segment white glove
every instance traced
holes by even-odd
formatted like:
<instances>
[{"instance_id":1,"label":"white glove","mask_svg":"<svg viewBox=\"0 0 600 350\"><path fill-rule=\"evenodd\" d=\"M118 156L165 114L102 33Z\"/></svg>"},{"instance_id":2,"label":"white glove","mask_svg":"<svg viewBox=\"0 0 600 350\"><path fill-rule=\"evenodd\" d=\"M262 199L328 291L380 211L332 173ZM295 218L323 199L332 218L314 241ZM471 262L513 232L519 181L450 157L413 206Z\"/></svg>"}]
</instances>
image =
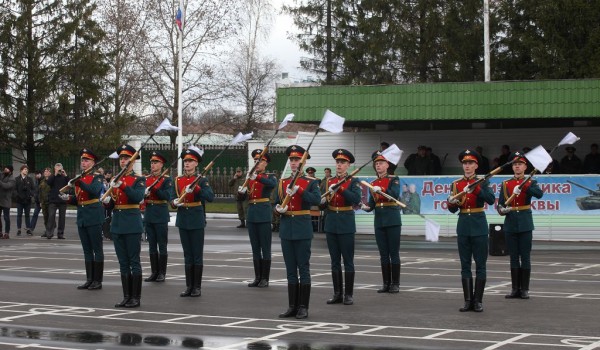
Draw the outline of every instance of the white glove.
<instances>
[{"instance_id":1,"label":"white glove","mask_svg":"<svg viewBox=\"0 0 600 350\"><path fill-rule=\"evenodd\" d=\"M464 192L469 194L473 192L473 188L472 188L468 185L466 186L465 186L463 190Z\"/></svg>"},{"instance_id":2,"label":"white glove","mask_svg":"<svg viewBox=\"0 0 600 350\"><path fill-rule=\"evenodd\" d=\"M283 214L288 211L288 206L286 205L285 207L281 207L280 203L279 205L278 203L275 208L277 212L281 213L279 214Z\"/></svg>"},{"instance_id":3,"label":"white glove","mask_svg":"<svg viewBox=\"0 0 600 350\"><path fill-rule=\"evenodd\" d=\"M327 203L327 199L326 197L322 197L320 203L322 205L326 204Z\"/></svg>"},{"instance_id":4,"label":"white glove","mask_svg":"<svg viewBox=\"0 0 600 350\"><path fill-rule=\"evenodd\" d=\"M332 185L330 185L328 189L328 191L332 193L332 194L336 192L337 192L337 190L341 187L336 187L336 185L334 184Z\"/></svg>"},{"instance_id":5,"label":"white glove","mask_svg":"<svg viewBox=\"0 0 600 350\"><path fill-rule=\"evenodd\" d=\"M70 196L69 195L64 193L60 193L59 195L60 199L64 201L68 201Z\"/></svg>"},{"instance_id":6,"label":"white glove","mask_svg":"<svg viewBox=\"0 0 600 350\"><path fill-rule=\"evenodd\" d=\"M73 179L72 179L68 181L67 186L71 188L73 188L75 186L74 183Z\"/></svg>"},{"instance_id":7,"label":"white glove","mask_svg":"<svg viewBox=\"0 0 600 350\"><path fill-rule=\"evenodd\" d=\"M287 188L286 190L286 194L290 196L292 196L298 191L299 187L299 185L295 185L294 187L290 189L291 188Z\"/></svg>"},{"instance_id":8,"label":"white glove","mask_svg":"<svg viewBox=\"0 0 600 350\"><path fill-rule=\"evenodd\" d=\"M500 213L502 214L506 214L510 213L512 208L509 205L508 207L498 206L499 210Z\"/></svg>"},{"instance_id":9,"label":"white glove","mask_svg":"<svg viewBox=\"0 0 600 350\"><path fill-rule=\"evenodd\" d=\"M110 182L110 187L117 188L118 188L122 185L122 181L118 180L120 181L117 181L116 183L113 181Z\"/></svg>"},{"instance_id":10,"label":"white glove","mask_svg":"<svg viewBox=\"0 0 600 350\"><path fill-rule=\"evenodd\" d=\"M191 185L186 185L184 190L186 194L188 194L193 192L193 189L189 186Z\"/></svg>"},{"instance_id":11,"label":"white glove","mask_svg":"<svg viewBox=\"0 0 600 350\"><path fill-rule=\"evenodd\" d=\"M373 186L373 191L376 192L382 192L382 188L379 186Z\"/></svg>"},{"instance_id":12,"label":"white glove","mask_svg":"<svg viewBox=\"0 0 600 350\"><path fill-rule=\"evenodd\" d=\"M107 197L106 195L102 201L103 204L109 204L111 200L111 196L109 195L107 195Z\"/></svg>"},{"instance_id":13,"label":"white glove","mask_svg":"<svg viewBox=\"0 0 600 350\"><path fill-rule=\"evenodd\" d=\"M144 197L148 197L150 195L151 189L152 188L147 187L145 190Z\"/></svg>"},{"instance_id":14,"label":"white glove","mask_svg":"<svg viewBox=\"0 0 600 350\"><path fill-rule=\"evenodd\" d=\"M238 189L238 193L239 193L243 194L247 192L247 187L245 187L239 186Z\"/></svg>"},{"instance_id":15,"label":"white glove","mask_svg":"<svg viewBox=\"0 0 600 350\"><path fill-rule=\"evenodd\" d=\"M181 202L180 204L179 198L174 198L172 202L174 206L179 207L180 207L185 203Z\"/></svg>"},{"instance_id":16,"label":"white glove","mask_svg":"<svg viewBox=\"0 0 600 350\"><path fill-rule=\"evenodd\" d=\"M513 194L518 195L521 193L521 190L519 186L516 186L513 190Z\"/></svg>"},{"instance_id":17,"label":"white glove","mask_svg":"<svg viewBox=\"0 0 600 350\"><path fill-rule=\"evenodd\" d=\"M363 203L361 203L361 207L360 205L361 210L365 211L369 211L371 208L367 205Z\"/></svg>"},{"instance_id":18,"label":"white glove","mask_svg":"<svg viewBox=\"0 0 600 350\"><path fill-rule=\"evenodd\" d=\"M251 180L255 180L257 177L257 176L256 172L253 172L253 173L247 176L247 178Z\"/></svg>"},{"instance_id":19,"label":"white glove","mask_svg":"<svg viewBox=\"0 0 600 350\"><path fill-rule=\"evenodd\" d=\"M457 198L453 198L453 197L452 195L448 196L447 201L447 202L454 205L458 205L460 202L461 201Z\"/></svg>"}]
</instances>

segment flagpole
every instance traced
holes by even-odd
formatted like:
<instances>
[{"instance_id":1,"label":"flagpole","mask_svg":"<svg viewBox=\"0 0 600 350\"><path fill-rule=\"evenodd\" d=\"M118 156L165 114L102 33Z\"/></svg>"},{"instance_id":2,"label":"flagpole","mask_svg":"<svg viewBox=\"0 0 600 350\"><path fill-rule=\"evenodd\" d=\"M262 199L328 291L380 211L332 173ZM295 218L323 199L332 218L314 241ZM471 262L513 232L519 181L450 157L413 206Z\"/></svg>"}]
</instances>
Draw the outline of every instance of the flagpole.
<instances>
[{"instance_id":1,"label":"flagpole","mask_svg":"<svg viewBox=\"0 0 600 350\"><path fill-rule=\"evenodd\" d=\"M183 150L183 146L182 109L183 102L182 101L182 64L183 30L185 22L185 9L183 5L183 0L179 0L179 8L182 12L181 21L181 29L177 28L178 30L178 58L177 62L178 80L178 92L177 90L178 98L178 107L177 111L178 117L178 127L179 127L177 139L177 147L178 151L177 155L181 154ZM177 168L177 174L182 174L182 159L178 157Z\"/></svg>"}]
</instances>

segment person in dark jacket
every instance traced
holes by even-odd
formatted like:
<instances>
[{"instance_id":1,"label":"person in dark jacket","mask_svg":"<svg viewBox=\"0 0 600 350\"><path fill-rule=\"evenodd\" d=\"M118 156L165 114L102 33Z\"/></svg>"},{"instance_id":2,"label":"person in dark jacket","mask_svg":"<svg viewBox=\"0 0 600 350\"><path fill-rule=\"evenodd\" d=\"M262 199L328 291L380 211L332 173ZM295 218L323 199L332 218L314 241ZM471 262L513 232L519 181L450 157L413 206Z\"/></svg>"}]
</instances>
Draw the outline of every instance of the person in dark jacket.
<instances>
[{"instance_id":1,"label":"person in dark jacket","mask_svg":"<svg viewBox=\"0 0 600 350\"><path fill-rule=\"evenodd\" d=\"M17 236L21 236L22 221L23 213L25 217L25 223L27 235L31 236L32 234L31 230L30 215L31 205L35 187L33 180L29 177L28 172L29 170L27 165L22 165L20 169L20 174L15 177L15 185L17 209Z\"/></svg>"},{"instance_id":2,"label":"person in dark jacket","mask_svg":"<svg viewBox=\"0 0 600 350\"><path fill-rule=\"evenodd\" d=\"M48 208L49 212L48 219L48 223L46 231L46 238L51 239L54 235L54 230L57 229L57 239L64 239L64 235L66 212L67 202L60 198L60 189L64 187L68 184L70 179L67 175L61 163L56 163L54 167L54 174L48 177L47 182L50 187L48 198L49 205ZM58 210L58 226L56 222L56 213Z\"/></svg>"},{"instance_id":3,"label":"person in dark jacket","mask_svg":"<svg viewBox=\"0 0 600 350\"><path fill-rule=\"evenodd\" d=\"M2 214L4 221L4 232L1 237L4 239L8 239L9 237L11 222L10 221L10 209L12 205L12 194L15 188L15 178L12 176L13 172L13 165L6 165L3 169L2 174L0 174L0 210ZM1 228L1 220L0 222L0 230Z\"/></svg>"}]
</instances>

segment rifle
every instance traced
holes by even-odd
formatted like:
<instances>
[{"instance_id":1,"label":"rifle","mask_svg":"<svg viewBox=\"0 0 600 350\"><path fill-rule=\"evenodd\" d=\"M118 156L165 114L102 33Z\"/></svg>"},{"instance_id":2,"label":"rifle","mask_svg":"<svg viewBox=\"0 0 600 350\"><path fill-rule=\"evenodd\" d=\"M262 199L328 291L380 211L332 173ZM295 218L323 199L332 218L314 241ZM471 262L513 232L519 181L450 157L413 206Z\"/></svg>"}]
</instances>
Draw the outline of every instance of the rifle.
<instances>
[{"instance_id":1,"label":"rifle","mask_svg":"<svg viewBox=\"0 0 600 350\"><path fill-rule=\"evenodd\" d=\"M523 182L519 185L516 187L518 187L520 191L528 181L530 181L537 171L537 169L534 169ZM516 196L517 195L513 192L510 197L506 200L505 205L505 207L508 207L512 202Z\"/></svg>"},{"instance_id":2,"label":"rifle","mask_svg":"<svg viewBox=\"0 0 600 350\"><path fill-rule=\"evenodd\" d=\"M146 188L147 192L151 189L158 184L158 183L170 170L179 160L179 157L178 157L161 173L153 183Z\"/></svg>"},{"instance_id":3,"label":"rifle","mask_svg":"<svg viewBox=\"0 0 600 350\"><path fill-rule=\"evenodd\" d=\"M80 174L73 178L74 179L69 180L69 184L63 187L58 191L61 193L63 193L69 190L71 186L70 185L75 183L77 181L84 176L85 176L90 173L103 162L108 159L109 159L109 157L105 157L100 161L99 162L94 164L94 166L90 167L88 170L84 171Z\"/></svg>"},{"instance_id":4,"label":"rifle","mask_svg":"<svg viewBox=\"0 0 600 350\"><path fill-rule=\"evenodd\" d=\"M407 206L406 204L398 200L386 193L382 191L374 191L374 186L373 186L369 183L366 181L362 180L361 183L362 184L370 189L376 193L383 196L399 205L402 208L406 208ZM422 214L418 214L423 217L424 217Z\"/></svg>"},{"instance_id":5,"label":"rifle","mask_svg":"<svg viewBox=\"0 0 600 350\"><path fill-rule=\"evenodd\" d=\"M305 151L300 161L300 163L294 175L287 188L290 189L294 188L306 162L309 152L309 150L315 138L319 132L320 128L317 129ZM291 199L290 195L286 193L286 195L284 199L280 205L282 208L286 207Z\"/></svg>"},{"instance_id":6,"label":"rifle","mask_svg":"<svg viewBox=\"0 0 600 350\"><path fill-rule=\"evenodd\" d=\"M354 176L367 165L371 163L373 161L372 159L367 162L347 175L339 182L334 185L333 186L332 190L328 189L325 193L321 195L321 198L324 198L328 196L332 193L338 190L341 185L349 180Z\"/></svg>"},{"instance_id":7,"label":"rifle","mask_svg":"<svg viewBox=\"0 0 600 350\"><path fill-rule=\"evenodd\" d=\"M472 188L487 180L493 176L499 173L502 169L508 165L512 164L515 160L510 160L512 161L507 162L500 166L494 169L488 173L483 176L485 177L480 178L473 183L465 187ZM466 194L466 190L464 188L462 191L451 197L451 199L457 199L462 197Z\"/></svg>"}]
</instances>

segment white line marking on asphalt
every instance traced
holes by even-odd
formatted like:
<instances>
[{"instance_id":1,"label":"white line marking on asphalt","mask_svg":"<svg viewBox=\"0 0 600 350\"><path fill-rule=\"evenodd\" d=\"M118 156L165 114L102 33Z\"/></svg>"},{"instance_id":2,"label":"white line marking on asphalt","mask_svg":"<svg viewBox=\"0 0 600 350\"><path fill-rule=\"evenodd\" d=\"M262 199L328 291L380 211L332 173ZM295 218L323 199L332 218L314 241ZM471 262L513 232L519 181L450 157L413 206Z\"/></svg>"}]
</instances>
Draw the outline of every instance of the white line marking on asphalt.
<instances>
[{"instance_id":1,"label":"white line marking on asphalt","mask_svg":"<svg viewBox=\"0 0 600 350\"><path fill-rule=\"evenodd\" d=\"M517 336L500 342L488 347L487 347L482 350L489 350L496 349L505 345L514 343L516 341L527 337L531 335L529 334L522 334Z\"/></svg>"},{"instance_id":2,"label":"white line marking on asphalt","mask_svg":"<svg viewBox=\"0 0 600 350\"><path fill-rule=\"evenodd\" d=\"M433 339L439 336L444 335L446 334L456 332L453 330L444 330L444 331L436 333L423 337L423 339Z\"/></svg>"},{"instance_id":3,"label":"white line marking on asphalt","mask_svg":"<svg viewBox=\"0 0 600 350\"><path fill-rule=\"evenodd\" d=\"M590 265L578 268L562 271L555 273L558 274L569 274L573 272L578 271L584 270L597 267L600 267L600 265L598 264L593 264L595 265Z\"/></svg>"}]
</instances>

